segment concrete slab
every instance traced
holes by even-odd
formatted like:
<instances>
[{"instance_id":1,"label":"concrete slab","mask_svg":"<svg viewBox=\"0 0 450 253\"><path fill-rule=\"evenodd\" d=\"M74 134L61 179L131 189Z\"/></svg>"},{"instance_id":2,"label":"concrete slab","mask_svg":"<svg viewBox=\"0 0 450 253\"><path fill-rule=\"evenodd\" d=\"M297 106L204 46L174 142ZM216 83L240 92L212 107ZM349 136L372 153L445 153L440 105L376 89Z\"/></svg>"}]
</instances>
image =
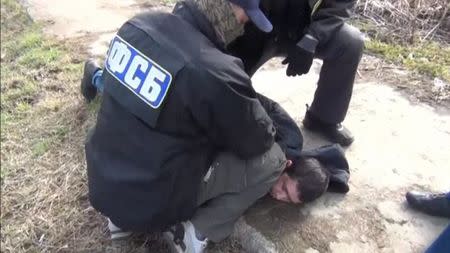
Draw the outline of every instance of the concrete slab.
<instances>
[{"instance_id":1,"label":"concrete slab","mask_svg":"<svg viewBox=\"0 0 450 253\"><path fill-rule=\"evenodd\" d=\"M366 83L358 82L355 86L353 99L346 122L356 137L355 143L346 151L351 167L351 191L345 196L337 194L327 194L313 203L302 206L290 206L267 198L257 203L238 224L235 236L242 240L242 244L248 252L420 252L448 225L449 220L430 217L411 210L404 204L404 192L413 189L427 189L435 191L450 190L450 114L440 114L431 107L420 104L411 104L405 97L390 86L377 82ZM47 32L62 39L91 34L85 42L93 56L104 56L111 35L126 19L141 10L141 6L151 7L154 1L58 0L29 0L30 12L34 18L45 22ZM321 62L316 62L310 74L295 78L286 77L283 69L272 67L281 65L274 60L270 66L257 73L253 79L256 89L277 101L300 123L305 111L305 104L312 100ZM305 148L315 147L327 143L305 130Z\"/></svg>"}]
</instances>

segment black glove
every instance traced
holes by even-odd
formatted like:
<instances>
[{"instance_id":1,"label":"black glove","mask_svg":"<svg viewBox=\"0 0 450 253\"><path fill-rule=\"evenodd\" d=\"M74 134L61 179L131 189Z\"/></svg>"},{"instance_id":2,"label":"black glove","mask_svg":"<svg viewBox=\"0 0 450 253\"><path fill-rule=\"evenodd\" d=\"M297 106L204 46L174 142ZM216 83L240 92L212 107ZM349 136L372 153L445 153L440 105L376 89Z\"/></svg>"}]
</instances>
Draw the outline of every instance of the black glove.
<instances>
[{"instance_id":1,"label":"black glove","mask_svg":"<svg viewBox=\"0 0 450 253\"><path fill-rule=\"evenodd\" d=\"M287 70L286 71L286 75L289 76L293 76L307 74L310 69L313 61L314 55L314 54L296 45L295 44L288 52L288 56L283 60L282 64L284 65L288 64Z\"/></svg>"}]
</instances>

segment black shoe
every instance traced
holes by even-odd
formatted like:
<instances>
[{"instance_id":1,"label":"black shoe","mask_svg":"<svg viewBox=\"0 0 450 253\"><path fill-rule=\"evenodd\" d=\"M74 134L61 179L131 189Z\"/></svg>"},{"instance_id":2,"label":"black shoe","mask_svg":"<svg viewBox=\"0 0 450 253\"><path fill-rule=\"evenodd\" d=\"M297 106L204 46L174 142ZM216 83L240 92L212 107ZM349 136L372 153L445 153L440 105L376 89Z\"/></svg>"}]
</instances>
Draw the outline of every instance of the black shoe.
<instances>
[{"instance_id":1,"label":"black shoe","mask_svg":"<svg viewBox=\"0 0 450 253\"><path fill-rule=\"evenodd\" d=\"M450 218L450 201L447 197L445 193L436 194L424 192L419 192L411 191L406 194L406 198L410 206L418 210L430 215Z\"/></svg>"},{"instance_id":2,"label":"black shoe","mask_svg":"<svg viewBox=\"0 0 450 253\"><path fill-rule=\"evenodd\" d=\"M94 60L90 59L85 62L84 69L83 78L81 81L81 92L84 97L87 101L87 102L91 102L96 96L97 95L97 91L96 87L92 84L92 79L95 72L101 69L99 65L94 61Z\"/></svg>"},{"instance_id":3,"label":"black shoe","mask_svg":"<svg viewBox=\"0 0 450 253\"><path fill-rule=\"evenodd\" d=\"M310 113L310 111L307 111L304 119L303 124L305 128L311 131L316 132L322 135L332 142L340 144L342 146L349 146L354 140L354 138L350 131L341 124L332 124L326 123L322 121Z\"/></svg>"}]
</instances>

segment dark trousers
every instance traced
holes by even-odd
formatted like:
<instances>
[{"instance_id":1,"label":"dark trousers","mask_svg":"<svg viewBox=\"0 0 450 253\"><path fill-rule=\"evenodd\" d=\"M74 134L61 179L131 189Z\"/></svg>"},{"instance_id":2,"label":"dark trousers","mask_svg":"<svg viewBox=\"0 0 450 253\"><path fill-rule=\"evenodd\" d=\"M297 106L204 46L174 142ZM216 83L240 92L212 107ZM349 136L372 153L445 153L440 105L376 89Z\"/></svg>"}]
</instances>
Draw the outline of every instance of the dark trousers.
<instances>
[{"instance_id":1,"label":"dark trousers","mask_svg":"<svg viewBox=\"0 0 450 253\"><path fill-rule=\"evenodd\" d=\"M229 152L223 152L217 155L205 177L200 187L198 199L198 203L199 207L191 221L195 228L203 235L213 242L218 242L229 236L233 231L236 222L248 208L252 205L260 198L267 194L285 168L286 162L285 156L278 144L274 144L268 151L258 156L248 160L243 160Z\"/></svg>"},{"instance_id":2,"label":"dark trousers","mask_svg":"<svg viewBox=\"0 0 450 253\"><path fill-rule=\"evenodd\" d=\"M345 23L338 32L326 43L317 47L315 57L323 60L323 64L314 98L310 108L312 114L325 122L334 124L342 122L345 118L348 109L352 94L353 85L359 62L361 58L364 45L362 36L358 29ZM247 73L251 76L266 62L274 57L281 56L285 57L290 47L294 46L294 42L289 41L283 38L260 34L260 32L251 30L239 39L229 48L233 55L242 59Z\"/></svg>"}]
</instances>

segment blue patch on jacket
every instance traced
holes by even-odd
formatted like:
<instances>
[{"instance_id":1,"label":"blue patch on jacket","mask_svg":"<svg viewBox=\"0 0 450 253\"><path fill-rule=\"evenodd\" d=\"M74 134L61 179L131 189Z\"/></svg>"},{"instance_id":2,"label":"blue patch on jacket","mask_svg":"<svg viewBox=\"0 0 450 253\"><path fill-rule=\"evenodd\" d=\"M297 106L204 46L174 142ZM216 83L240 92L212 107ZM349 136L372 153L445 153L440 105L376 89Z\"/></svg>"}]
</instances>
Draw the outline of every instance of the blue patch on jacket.
<instances>
[{"instance_id":1,"label":"blue patch on jacket","mask_svg":"<svg viewBox=\"0 0 450 253\"><path fill-rule=\"evenodd\" d=\"M136 95L136 96L154 109L159 108L167 94L172 80L171 74L145 55L136 49L120 37L116 36L112 41L108 53L106 64L105 64L107 71L123 85Z\"/></svg>"}]
</instances>

